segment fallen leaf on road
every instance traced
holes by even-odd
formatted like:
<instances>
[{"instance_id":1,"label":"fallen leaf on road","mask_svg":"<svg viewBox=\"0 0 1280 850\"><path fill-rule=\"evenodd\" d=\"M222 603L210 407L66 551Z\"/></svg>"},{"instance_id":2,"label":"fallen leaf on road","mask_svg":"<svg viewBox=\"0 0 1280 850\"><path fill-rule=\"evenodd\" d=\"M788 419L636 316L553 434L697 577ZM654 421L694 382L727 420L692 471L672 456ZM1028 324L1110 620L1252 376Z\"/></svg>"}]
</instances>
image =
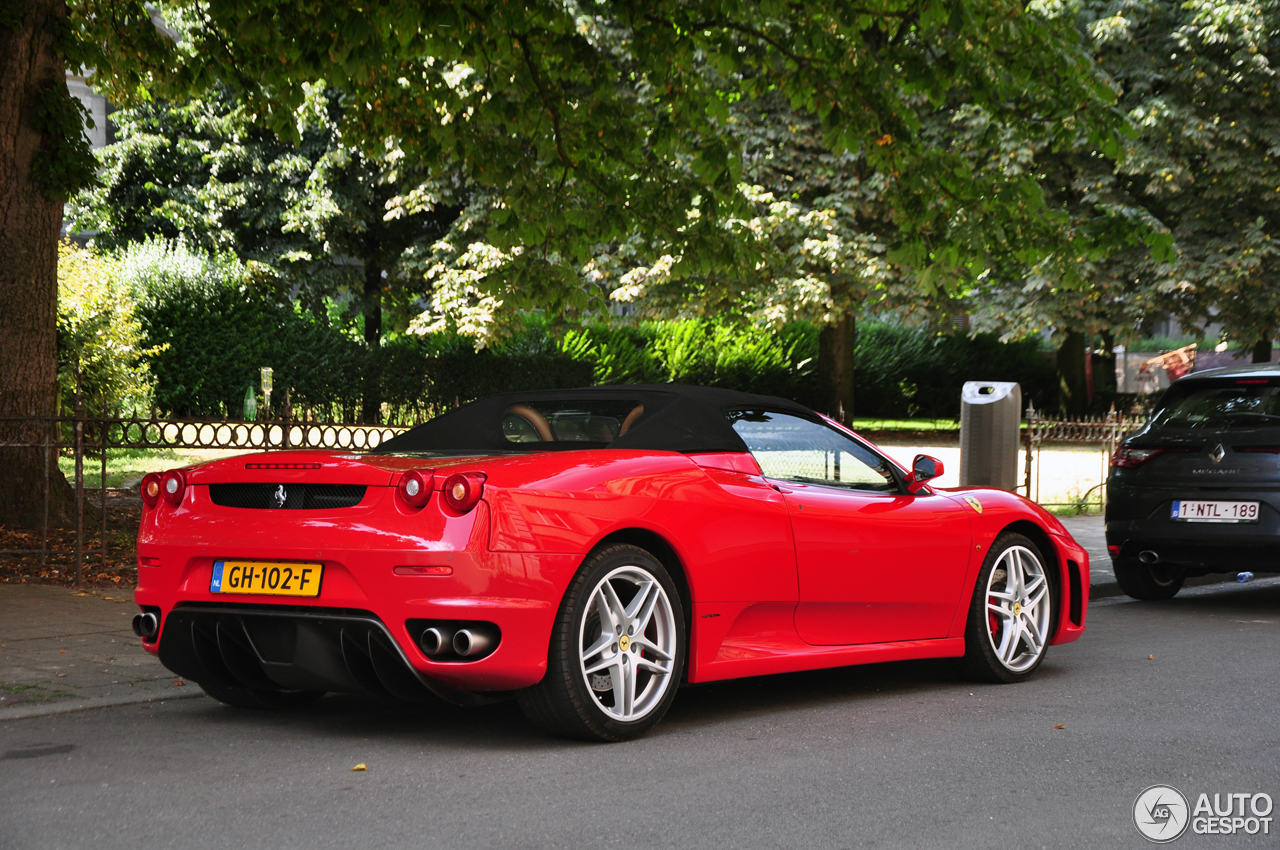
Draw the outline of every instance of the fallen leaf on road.
<instances>
[{"instance_id":1,"label":"fallen leaf on road","mask_svg":"<svg viewBox=\"0 0 1280 850\"><path fill-rule=\"evenodd\" d=\"M64 673L59 673L58 672L57 677L65 677L68 675Z\"/></svg>"},{"instance_id":2,"label":"fallen leaf on road","mask_svg":"<svg viewBox=\"0 0 1280 850\"><path fill-rule=\"evenodd\" d=\"M66 654L66 650L64 649L58 651L61 654Z\"/></svg>"},{"instance_id":3,"label":"fallen leaf on road","mask_svg":"<svg viewBox=\"0 0 1280 850\"><path fill-rule=\"evenodd\" d=\"M1148 660L1154 660L1154 656L1153 654L1148 656Z\"/></svg>"},{"instance_id":4,"label":"fallen leaf on road","mask_svg":"<svg viewBox=\"0 0 1280 850\"><path fill-rule=\"evenodd\" d=\"M1053 727L1054 730L1063 730L1066 728L1064 724L1058 724Z\"/></svg>"},{"instance_id":5,"label":"fallen leaf on road","mask_svg":"<svg viewBox=\"0 0 1280 850\"><path fill-rule=\"evenodd\" d=\"M173 685L176 687L185 686L185 682L183 678L180 677L173 680Z\"/></svg>"},{"instance_id":6,"label":"fallen leaf on road","mask_svg":"<svg viewBox=\"0 0 1280 850\"><path fill-rule=\"evenodd\" d=\"M350 769L353 771L367 771L368 769L364 763L360 763Z\"/></svg>"}]
</instances>

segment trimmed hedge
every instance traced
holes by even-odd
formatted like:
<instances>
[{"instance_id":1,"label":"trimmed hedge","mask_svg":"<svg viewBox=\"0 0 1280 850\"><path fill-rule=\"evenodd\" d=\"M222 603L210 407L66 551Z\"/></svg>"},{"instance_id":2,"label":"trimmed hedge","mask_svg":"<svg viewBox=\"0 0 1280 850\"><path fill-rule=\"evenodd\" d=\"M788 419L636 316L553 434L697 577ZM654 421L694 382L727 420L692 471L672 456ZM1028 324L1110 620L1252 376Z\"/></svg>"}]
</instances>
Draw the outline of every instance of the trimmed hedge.
<instances>
[{"instance_id":1,"label":"trimmed hedge","mask_svg":"<svg viewBox=\"0 0 1280 850\"><path fill-rule=\"evenodd\" d=\"M529 317L527 328L489 350L475 351L471 340L453 334L391 338L373 352L327 315L307 312L233 260L202 257L180 246L147 243L126 254L121 267L134 295L146 346L162 349L151 358L156 408L166 414L240 417L247 389L257 391L261 366L274 368L274 405L278 412L287 392L296 416L304 411L321 420L356 421L366 388L374 385L393 422L409 422L474 399L500 392L617 383L678 383L713 386L792 398L817 407L818 328L798 322L777 330L705 320L650 322L624 326L596 324L553 337L539 317ZM860 323L855 355L855 411L862 418L958 417L961 383L971 379L1019 381L1025 397L1042 408L1056 396L1053 366L1033 341L1006 344L991 336L950 336L883 322Z\"/></svg>"},{"instance_id":2,"label":"trimmed hedge","mask_svg":"<svg viewBox=\"0 0 1280 850\"><path fill-rule=\"evenodd\" d=\"M899 418L959 418L961 385L970 380L1015 381L1021 385L1024 406L1029 400L1039 409L1056 406L1056 374L1052 358L1041 352L1037 340L1005 343L993 335L935 335L926 330L885 323L865 322L859 326L855 357L855 410L858 417Z\"/></svg>"},{"instance_id":3,"label":"trimmed hedge","mask_svg":"<svg viewBox=\"0 0 1280 850\"><path fill-rule=\"evenodd\" d=\"M687 320L667 322L649 322L636 326L598 325L567 333L560 349L574 359L591 364L596 384L655 383L676 383L718 387L792 398L808 398L814 395L814 371L817 353L817 331L811 324L789 324L777 332L759 327L721 324L708 321Z\"/></svg>"},{"instance_id":4,"label":"trimmed hedge","mask_svg":"<svg viewBox=\"0 0 1280 850\"><path fill-rule=\"evenodd\" d=\"M275 403L283 402L283 389L289 387L294 406L337 406L353 409L361 395L360 378L366 365L364 348L323 319L309 316L250 287L182 281L148 291L141 298L137 313L149 345L166 347L151 362L156 381L155 404L160 411L178 415L240 417L247 387L258 387L261 366L274 368Z\"/></svg>"}]
</instances>

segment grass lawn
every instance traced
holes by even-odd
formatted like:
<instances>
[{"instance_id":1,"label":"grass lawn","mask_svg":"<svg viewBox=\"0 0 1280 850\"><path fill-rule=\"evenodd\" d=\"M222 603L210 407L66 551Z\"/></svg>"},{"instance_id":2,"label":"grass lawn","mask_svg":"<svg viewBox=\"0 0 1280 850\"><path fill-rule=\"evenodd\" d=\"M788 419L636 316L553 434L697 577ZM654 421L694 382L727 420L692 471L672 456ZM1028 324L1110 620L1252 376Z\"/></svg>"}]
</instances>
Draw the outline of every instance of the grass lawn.
<instances>
[{"instance_id":1,"label":"grass lawn","mask_svg":"<svg viewBox=\"0 0 1280 850\"><path fill-rule=\"evenodd\" d=\"M149 472L161 472L173 468L246 453L245 450L183 449L109 449L107 453L107 486L112 489L136 481ZM86 455L84 459L84 477L86 488L100 488L101 468L101 458L97 455ZM58 459L58 466L74 486L74 457L66 456Z\"/></svg>"},{"instance_id":2,"label":"grass lawn","mask_svg":"<svg viewBox=\"0 0 1280 850\"><path fill-rule=\"evenodd\" d=\"M920 418L910 419L887 419L855 418L850 427L857 432L865 431L870 432L884 431L897 432L954 431L960 431L960 420L951 418L935 419Z\"/></svg>"}]
</instances>

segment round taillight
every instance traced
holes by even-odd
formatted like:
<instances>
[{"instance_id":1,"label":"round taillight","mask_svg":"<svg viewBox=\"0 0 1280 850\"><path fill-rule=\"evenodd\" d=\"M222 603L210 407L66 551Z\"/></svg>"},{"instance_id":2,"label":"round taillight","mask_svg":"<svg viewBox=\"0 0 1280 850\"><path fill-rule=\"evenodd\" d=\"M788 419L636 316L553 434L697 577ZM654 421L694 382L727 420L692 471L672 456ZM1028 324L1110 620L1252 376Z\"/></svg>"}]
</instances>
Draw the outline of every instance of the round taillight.
<instances>
[{"instance_id":1,"label":"round taillight","mask_svg":"<svg viewBox=\"0 0 1280 850\"><path fill-rule=\"evenodd\" d=\"M160 484L161 495L164 499L172 504L177 505L181 503L185 489L185 479L183 473L179 470L170 470L163 475Z\"/></svg>"},{"instance_id":2,"label":"round taillight","mask_svg":"<svg viewBox=\"0 0 1280 850\"><path fill-rule=\"evenodd\" d=\"M421 508L429 501L434 483L433 470L410 470L402 475L397 488L398 495L404 503L413 508Z\"/></svg>"},{"instance_id":3,"label":"round taillight","mask_svg":"<svg viewBox=\"0 0 1280 850\"><path fill-rule=\"evenodd\" d=\"M142 498L145 504L149 507L153 507L157 504L160 497L162 476L153 472L145 475L141 481L140 492Z\"/></svg>"},{"instance_id":4,"label":"round taillight","mask_svg":"<svg viewBox=\"0 0 1280 850\"><path fill-rule=\"evenodd\" d=\"M483 493L485 477L482 473L457 473L452 475L445 481L442 489L445 501L452 509L460 513L465 513L471 510L479 501Z\"/></svg>"}]
</instances>

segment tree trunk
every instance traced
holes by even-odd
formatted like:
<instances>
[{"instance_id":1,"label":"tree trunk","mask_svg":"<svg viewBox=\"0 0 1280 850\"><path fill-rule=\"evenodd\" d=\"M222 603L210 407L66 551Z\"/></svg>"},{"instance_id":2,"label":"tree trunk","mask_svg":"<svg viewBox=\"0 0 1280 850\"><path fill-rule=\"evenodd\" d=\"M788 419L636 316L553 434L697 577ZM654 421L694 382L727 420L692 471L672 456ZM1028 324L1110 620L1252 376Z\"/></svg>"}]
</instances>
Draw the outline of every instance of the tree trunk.
<instances>
[{"instance_id":1,"label":"tree trunk","mask_svg":"<svg viewBox=\"0 0 1280 850\"><path fill-rule=\"evenodd\" d=\"M381 409L381 367L380 346L382 331L381 291L384 283L383 270L379 264L367 259L364 266L365 276L363 298L364 337L369 356L364 381L361 421L366 424L379 424Z\"/></svg>"},{"instance_id":2,"label":"tree trunk","mask_svg":"<svg viewBox=\"0 0 1280 850\"><path fill-rule=\"evenodd\" d=\"M820 332L819 342L818 373L821 391L821 401L827 415L846 426L851 423L854 411L854 394L856 327L856 317L849 313L838 318L835 323L823 327Z\"/></svg>"},{"instance_id":3,"label":"tree trunk","mask_svg":"<svg viewBox=\"0 0 1280 850\"><path fill-rule=\"evenodd\" d=\"M61 230L63 203L47 196L32 174L33 160L47 141L32 125L37 90L54 82L65 86L65 70L54 46L56 29L67 12L57 0L17 0L15 13L22 19L11 29L0 25L0 296L0 418L45 417L53 415L57 372L56 312L57 306L57 244ZM39 528L43 521L45 483L50 485L50 523L56 525L69 524L74 506L71 491L52 457L52 475L46 475L44 450L40 448L0 448L0 524ZM45 433L42 426L0 422L0 442L39 442Z\"/></svg>"},{"instance_id":4,"label":"tree trunk","mask_svg":"<svg viewBox=\"0 0 1280 850\"><path fill-rule=\"evenodd\" d=\"M1116 368L1116 361L1114 337L1111 333L1105 332L1101 335L1103 353L1097 360L1094 370L1094 384L1095 394L1102 395L1114 395L1117 391Z\"/></svg>"},{"instance_id":5,"label":"tree trunk","mask_svg":"<svg viewBox=\"0 0 1280 850\"><path fill-rule=\"evenodd\" d=\"M1059 414L1066 416L1083 416L1087 409L1085 354L1085 335L1079 331L1072 331L1065 334L1057 353L1056 365L1059 382Z\"/></svg>"},{"instance_id":6,"label":"tree trunk","mask_svg":"<svg viewBox=\"0 0 1280 850\"><path fill-rule=\"evenodd\" d=\"M1272 354L1272 341L1268 338L1255 344L1252 351L1252 363L1267 363L1271 362Z\"/></svg>"}]
</instances>

